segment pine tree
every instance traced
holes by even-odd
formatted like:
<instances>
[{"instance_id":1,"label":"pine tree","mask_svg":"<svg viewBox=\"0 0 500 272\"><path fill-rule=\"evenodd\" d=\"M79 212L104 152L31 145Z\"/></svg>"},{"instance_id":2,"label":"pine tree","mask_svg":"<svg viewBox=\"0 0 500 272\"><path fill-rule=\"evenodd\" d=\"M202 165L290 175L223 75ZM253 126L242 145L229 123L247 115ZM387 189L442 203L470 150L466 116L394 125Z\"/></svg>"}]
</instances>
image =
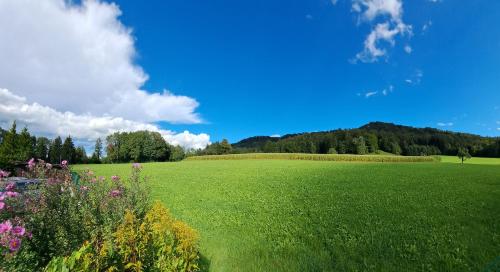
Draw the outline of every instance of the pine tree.
<instances>
[{"instance_id":1,"label":"pine tree","mask_svg":"<svg viewBox=\"0 0 500 272\"><path fill-rule=\"evenodd\" d=\"M50 144L50 140L44 137L39 137L36 142L35 153L35 157L46 161L48 160L48 155Z\"/></svg>"},{"instance_id":2,"label":"pine tree","mask_svg":"<svg viewBox=\"0 0 500 272\"><path fill-rule=\"evenodd\" d=\"M95 149L93 155L92 154L92 159L94 163L97 163L101 161L102 153L102 141L99 137L96 141L95 145Z\"/></svg>"},{"instance_id":3,"label":"pine tree","mask_svg":"<svg viewBox=\"0 0 500 272\"><path fill-rule=\"evenodd\" d=\"M83 163L87 163L88 161L88 159L84 147L80 146L76 148L75 152L75 156L74 163L78 164Z\"/></svg>"},{"instance_id":4,"label":"pine tree","mask_svg":"<svg viewBox=\"0 0 500 272\"><path fill-rule=\"evenodd\" d=\"M70 163L74 163L75 159L75 148L71 137L69 135L65 140L62 146L61 152L61 156L62 160L66 160Z\"/></svg>"},{"instance_id":5,"label":"pine tree","mask_svg":"<svg viewBox=\"0 0 500 272\"><path fill-rule=\"evenodd\" d=\"M54 164L58 164L61 163L62 159L62 153L61 155L62 149L62 141L61 137L58 136L57 138L53 140L49 149L49 158L50 162Z\"/></svg>"},{"instance_id":6,"label":"pine tree","mask_svg":"<svg viewBox=\"0 0 500 272\"><path fill-rule=\"evenodd\" d=\"M14 161L16 160L17 138L18 137L16 129L16 122L14 121L12 125L10 130L6 132L3 138L3 140L0 146L0 160L5 163L9 163Z\"/></svg>"},{"instance_id":7,"label":"pine tree","mask_svg":"<svg viewBox=\"0 0 500 272\"><path fill-rule=\"evenodd\" d=\"M34 156L33 144L31 135L29 134L28 130L25 126L17 138L16 159L18 161L26 161L30 159L30 158Z\"/></svg>"}]
</instances>

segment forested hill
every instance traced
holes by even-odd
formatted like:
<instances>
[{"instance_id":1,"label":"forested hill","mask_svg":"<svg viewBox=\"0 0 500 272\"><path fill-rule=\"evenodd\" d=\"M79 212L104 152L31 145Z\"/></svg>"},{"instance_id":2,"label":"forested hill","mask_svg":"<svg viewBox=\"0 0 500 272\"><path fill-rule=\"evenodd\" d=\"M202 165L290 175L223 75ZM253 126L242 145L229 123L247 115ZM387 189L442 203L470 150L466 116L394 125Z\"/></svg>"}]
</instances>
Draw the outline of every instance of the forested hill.
<instances>
[{"instance_id":1,"label":"forested hill","mask_svg":"<svg viewBox=\"0 0 500 272\"><path fill-rule=\"evenodd\" d=\"M433 128L417 128L380 122L373 122L356 129L341 129L328 131L285 135L281 137L258 136L245 139L232 145L235 152L278 152L293 153L297 152L304 153L338 153L365 154L383 151L395 154L408 155L456 155L459 147L466 147L473 156L500 157L500 138L484 137L477 135L445 131Z\"/></svg>"}]
</instances>

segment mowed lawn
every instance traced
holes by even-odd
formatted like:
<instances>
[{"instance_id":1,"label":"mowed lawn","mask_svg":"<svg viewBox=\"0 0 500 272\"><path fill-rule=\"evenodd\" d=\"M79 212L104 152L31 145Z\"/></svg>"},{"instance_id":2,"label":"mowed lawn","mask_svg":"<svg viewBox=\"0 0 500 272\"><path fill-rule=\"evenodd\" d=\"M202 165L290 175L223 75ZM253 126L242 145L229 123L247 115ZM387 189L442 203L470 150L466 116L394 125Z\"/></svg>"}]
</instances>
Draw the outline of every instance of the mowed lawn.
<instances>
[{"instance_id":1,"label":"mowed lawn","mask_svg":"<svg viewBox=\"0 0 500 272\"><path fill-rule=\"evenodd\" d=\"M185 221L198 230L201 237L201 251L209 271L483 271L493 263L500 264L500 165L486 165L438 163L355 163L274 160L229 160L225 161L187 161L175 163L144 163L144 173L150 176L154 197L164 202L176 217ZM75 166L75 170L91 167L98 175L127 175L131 166L127 164Z\"/></svg>"}]
</instances>

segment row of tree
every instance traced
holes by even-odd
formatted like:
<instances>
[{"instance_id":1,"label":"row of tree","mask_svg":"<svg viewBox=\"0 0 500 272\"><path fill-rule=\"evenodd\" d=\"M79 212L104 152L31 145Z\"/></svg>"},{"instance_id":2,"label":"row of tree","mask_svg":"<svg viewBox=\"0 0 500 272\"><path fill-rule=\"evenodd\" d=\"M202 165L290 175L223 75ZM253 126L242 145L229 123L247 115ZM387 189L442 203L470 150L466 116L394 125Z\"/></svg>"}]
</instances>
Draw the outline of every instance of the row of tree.
<instances>
[{"instance_id":1,"label":"row of tree","mask_svg":"<svg viewBox=\"0 0 500 272\"><path fill-rule=\"evenodd\" d=\"M68 161L70 163L86 163L90 160L87 157L85 149L81 146L75 147L73 140L70 136L66 137L64 142L60 136L52 140L45 137L38 137L31 135L26 127L24 128L18 133L16 123L14 122L8 131L0 130L0 164L4 165L15 162L24 162L32 158L40 159L54 164L58 164L64 160Z\"/></svg>"},{"instance_id":2,"label":"row of tree","mask_svg":"<svg viewBox=\"0 0 500 272\"><path fill-rule=\"evenodd\" d=\"M95 141L94 151L89 158L83 146L75 147L72 137L68 136L63 140L59 136L52 140L45 137L38 137L31 135L26 127L22 129L20 133L17 132L16 123L14 122L11 128L7 131L0 128L0 168L10 165L17 162L25 162L31 158L41 159L52 164L59 164L65 160L72 164L93 163L137 162L160 161L178 161L183 159L186 155L182 147L168 144L158 132L143 131L131 132L118 132L110 135L106 138L107 144L106 148L107 156L103 158L103 141L99 138Z\"/></svg>"},{"instance_id":3,"label":"row of tree","mask_svg":"<svg viewBox=\"0 0 500 272\"><path fill-rule=\"evenodd\" d=\"M233 149L230 143L229 143L227 139L224 139L220 142L215 142L209 145L204 149L198 150L195 153L195 155L218 155L229 154L233 152Z\"/></svg>"},{"instance_id":4,"label":"row of tree","mask_svg":"<svg viewBox=\"0 0 500 272\"><path fill-rule=\"evenodd\" d=\"M185 157L185 153L182 147L178 146L173 146L167 143L159 132L137 131L135 132L117 132L106 137L107 147L107 153L106 162L128 162L132 161L137 162L160 161L176 161L181 160Z\"/></svg>"},{"instance_id":5,"label":"row of tree","mask_svg":"<svg viewBox=\"0 0 500 272\"><path fill-rule=\"evenodd\" d=\"M459 148L465 148L472 156L500 157L500 138L484 137L476 135L438 130L431 128L415 128L379 122L373 122L357 129L339 130L288 135L281 137L271 137L261 136L245 139L233 145L233 153L256 152L310 153L320 153L361 154L376 153L381 151L401 155L457 155Z\"/></svg>"}]
</instances>

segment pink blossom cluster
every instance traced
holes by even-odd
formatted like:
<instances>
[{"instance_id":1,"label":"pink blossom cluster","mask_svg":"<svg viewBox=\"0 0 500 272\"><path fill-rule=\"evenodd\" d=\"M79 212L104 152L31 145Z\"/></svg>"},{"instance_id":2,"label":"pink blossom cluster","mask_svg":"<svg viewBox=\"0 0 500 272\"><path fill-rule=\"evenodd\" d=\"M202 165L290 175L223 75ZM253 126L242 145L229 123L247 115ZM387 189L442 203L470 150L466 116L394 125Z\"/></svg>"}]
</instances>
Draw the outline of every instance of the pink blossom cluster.
<instances>
[{"instance_id":1,"label":"pink blossom cluster","mask_svg":"<svg viewBox=\"0 0 500 272\"><path fill-rule=\"evenodd\" d=\"M5 171L0 169L0 179L8 177L10 174L9 172Z\"/></svg>"},{"instance_id":2,"label":"pink blossom cluster","mask_svg":"<svg viewBox=\"0 0 500 272\"><path fill-rule=\"evenodd\" d=\"M11 253L19 250L21 246L23 236L24 237L31 237L31 234L27 232L23 226L19 225L14 226L10 220L7 220L0 224L0 246L8 249Z\"/></svg>"},{"instance_id":3,"label":"pink blossom cluster","mask_svg":"<svg viewBox=\"0 0 500 272\"><path fill-rule=\"evenodd\" d=\"M114 189L116 190L112 190L110 193L110 196L113 197L117 197L121 196L122 193L121 190L120 190Z\"/></svg>"},{"instance_id":4,"label":"pink blossom cluster","mask_svg":"<svg viewBox=\"0 0 500 272\"><path fill-rule=\"evenodd\" d=\"M6 204L5 202L7 198L14 198L18 196L19 194L19 193L14 191L15 187L15 183L11 182L7 184L5 188L6 191L4 192L0 192L0 211L1 211L6 208Z\"/></svg>"}]
</instances>

